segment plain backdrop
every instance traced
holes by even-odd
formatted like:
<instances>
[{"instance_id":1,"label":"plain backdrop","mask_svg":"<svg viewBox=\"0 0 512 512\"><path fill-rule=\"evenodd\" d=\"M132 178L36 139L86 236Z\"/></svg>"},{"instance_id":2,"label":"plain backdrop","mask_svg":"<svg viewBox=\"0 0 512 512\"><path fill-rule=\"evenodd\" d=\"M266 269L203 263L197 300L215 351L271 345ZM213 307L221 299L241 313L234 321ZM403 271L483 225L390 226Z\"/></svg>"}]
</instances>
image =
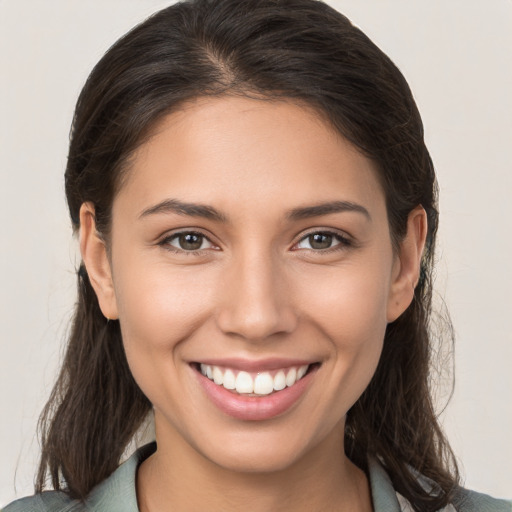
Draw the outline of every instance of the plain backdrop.
<instances>
[{"instance_id":1,"label":"plain backdrop","mask_svg":"<svg viewBox=\"0 0 512 512\"><path fill-rule=\"evenodd\" d=\"M512 6L511 0L331 0L332 4L366 32L399 66L412 87L425 124L427 142L437 169L441 192L441 219L437 289L450 309L456 332L456 390L442 418L462 467L467 487L512 499L512 330L509 323L512 316L512 170L510 154L512 146ZM129 28L169 2L145 0L0 0L0 408L0 506L16 497L33 493L32 480L38 453L35 429L37 418L55 378L75 298L75 270L78 259L64 200L63 179L69 130L75 100L91 68L111 44Z\"/></svg>"}]
</instances>

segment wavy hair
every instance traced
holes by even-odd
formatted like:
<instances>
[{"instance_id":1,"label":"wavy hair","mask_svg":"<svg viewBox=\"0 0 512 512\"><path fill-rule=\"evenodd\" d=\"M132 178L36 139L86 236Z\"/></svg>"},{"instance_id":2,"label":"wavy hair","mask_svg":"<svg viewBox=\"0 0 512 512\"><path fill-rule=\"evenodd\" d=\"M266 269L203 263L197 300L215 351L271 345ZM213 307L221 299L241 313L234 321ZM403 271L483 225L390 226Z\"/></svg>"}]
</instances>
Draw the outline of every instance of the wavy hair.
<instances>
[{"instance_id":1,"label":"wavy hair","mask_svg":"<svg viewBox=\"0 0 512 512\"><path fill-rule=\"evenodd\" d=\"M422 121L407 82L393 62L344 16L319 0L192 0L175 4L151 16L115 43L93 69L78 99L73 122L65 180L66 194L74 230L79 230L79 208L87 200L95 205L97 228L108 242L113 201L134 150L144 142L157 122L194 98L227 94L296 101L313 108L376 165L385 193L391 235L395 247L405 235L408 215L417 205L422 205L428 216L427 244L413 301L405 313L387 327L381 359L370 385L348 413L345 432L345 445L348 456L364 469L368 455L377 457L386 469L397 491L407 498L418 511L436 510L446 504L459 479L453 453L440 428L432 399L431 372L437 339L431 334L432 278L435 239L438 224L437 187L433 165L424 141ZM83 263L78 270L78 300L61 372L40 420L42 452L35 490L40 493L49 483L76 498L84 498L92 488L115 470L122 455L152 406L137 386L127 365L118 322L104 319ZM431 494L416 481L418 472L435 481L437 493Z\"/></svg>"}]
</instances>

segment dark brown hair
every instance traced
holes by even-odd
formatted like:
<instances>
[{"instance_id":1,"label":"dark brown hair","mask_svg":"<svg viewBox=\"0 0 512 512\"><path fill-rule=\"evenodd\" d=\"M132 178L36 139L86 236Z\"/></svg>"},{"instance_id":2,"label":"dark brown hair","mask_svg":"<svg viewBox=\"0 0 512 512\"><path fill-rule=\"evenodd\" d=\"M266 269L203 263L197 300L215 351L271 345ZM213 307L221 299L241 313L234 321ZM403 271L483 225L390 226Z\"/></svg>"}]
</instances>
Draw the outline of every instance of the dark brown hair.
<instances>
[{"instance_id":1,"label":"dark brown hair","mask_svg":"<svg viewBox=\"0 0 512 512\"><path fill-rule=\"evenodd\" d=\"M433 166L424 142L422 122L406 80L391 60L345 17L318 0L191 0L163 9L125 35L102 58L90 75L77 102L65 178L69 210L75 229L79 229L79 208L85 200L94 203L98 229L108 241L112 203L132 154L163 116L182 107L185 102L198 97L230 94L297 101L314 108L363 153L375 162L385 191L392 240L397 245L405 234L408 214L420 204L428 214L427 245L413 303L400 318L388 325L381 359L372 382L348 414L345 435L347 454L363 468L368 456L377 456L388 472L395 487L419 511L436 510L446 504L459 479L454 457L437 421L429 382L434 342L430 330L434 244L438 221L436 181ZM104 319L83 264L78 271L78 303L61 373L41 418L42 454L36 488L40 493L50 476L52 486L80 499L117 468L122 454L152 406L132 378L126 361L118 322ZM436 482L436 492L430 493L417 482L418 471Z\"/></svg>"}]
</instances>

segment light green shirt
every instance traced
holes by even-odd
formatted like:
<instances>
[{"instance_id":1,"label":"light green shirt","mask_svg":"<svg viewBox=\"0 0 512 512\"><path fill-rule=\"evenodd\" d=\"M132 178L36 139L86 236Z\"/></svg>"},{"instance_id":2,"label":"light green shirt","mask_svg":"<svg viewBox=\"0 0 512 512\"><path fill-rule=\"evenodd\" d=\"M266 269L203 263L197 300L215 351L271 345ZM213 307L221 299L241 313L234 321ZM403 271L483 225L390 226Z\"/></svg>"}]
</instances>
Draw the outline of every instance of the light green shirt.
<instances>
[{"instance_id":1,"label":"light green shirt","mask_svg":"<svg viewBox=\"0 0 512 512\"><path fill-rule=\"evenodd\" d=\"M151 443L140 448L109 477L92 490L85 502L70 499L65 493L56 491L46 491L40 494L15 501L2 510L2 512L139 512L136 494L136 474L138 466L156 450L156 443ZM369 460L369 477L371 488L374 512L412 512L413 509L407 500L395 492L389 477L380 464L375 460ZM461 489L453 505L449 505L439 512L452 512L456 511L471 512L512 512L512 503L507 501L494 499L486 495Z\"/></svg>"}]
</instances>

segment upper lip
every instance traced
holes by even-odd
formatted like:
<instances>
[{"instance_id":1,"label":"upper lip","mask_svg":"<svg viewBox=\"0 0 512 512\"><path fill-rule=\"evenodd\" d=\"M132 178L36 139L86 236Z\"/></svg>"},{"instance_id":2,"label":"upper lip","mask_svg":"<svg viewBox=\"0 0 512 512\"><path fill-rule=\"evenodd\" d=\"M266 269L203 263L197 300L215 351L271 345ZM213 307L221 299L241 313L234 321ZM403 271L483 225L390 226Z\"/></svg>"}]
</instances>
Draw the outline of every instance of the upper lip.
<instances>
[{"instance_id":1,"label":"upper lip","mask_svg":"<svg viewBox=\"0 0 512 512\"><path fill-rule=\"evenodd\" d=\"M269 358L254 360L256 359L232 358L220 358L202 359L194 362L205 365L224 367L248 372L261 371L268 371L313 364L318 361L310 360L273 357L275 358Z\"/></svg>"}]
</instances>

